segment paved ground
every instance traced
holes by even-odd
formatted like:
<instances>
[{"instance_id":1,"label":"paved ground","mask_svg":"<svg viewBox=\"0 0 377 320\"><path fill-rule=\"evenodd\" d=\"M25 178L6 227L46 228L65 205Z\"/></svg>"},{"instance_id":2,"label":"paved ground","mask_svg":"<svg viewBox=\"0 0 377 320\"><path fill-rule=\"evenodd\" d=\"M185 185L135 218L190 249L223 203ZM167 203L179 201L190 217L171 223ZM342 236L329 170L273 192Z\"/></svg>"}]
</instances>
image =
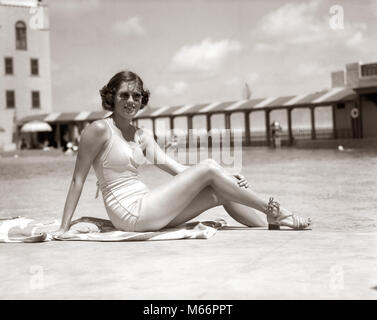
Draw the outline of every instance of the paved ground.
<instances>
[{"instance_id":1,"label":"paved ground","mask_svg":"<svg viewBox=\"0 0 377 320\"><path fill-rule=\"evenodd\" d=\"M2 298L17 299L158 299L377 299L376 258L377 235L364 233L318 232L313 231L299 232L286 231L282 232L270 232L262 229L222 230L210 240L189 240L134 243L102 243L58 242L26 245L22 244L12 244L12 249L2 253L2 271L1 276Z\"/></svg>"},{"instance_id":2,"label":"paved ground","mask_svg":"<svg viewBox=\"0 0 377 320\"><path fill-rule=\"evenodd\" d=\"M232 225L208 240L186 240L151 242L105 243L67 242L53 242L34 244L0 244L0 299L7 299L95 299L325 299L377 299L377 224L376 191L377 153L373 151L362 151L342 153L331 151L281 150L278 154L262 148L245 151L243 172L249 179L251 184L262 196L275 195L288 207L314 219L313 229L306 231L269 231L262 228L244 228L227 216L221 208L211 209L197 219L203 220L222 216ZM0 158L0 216L17 215L38 218L60 218L75 159L61 156L28 155L17 159L6 157ZM106 217L100 199L94 200L95 178L92 171L83 192L75 217L88 215ZM141 176L150 187L157 187L162 180L171 178L151 167L145 167Z\"/></svg>"}]
</instances>

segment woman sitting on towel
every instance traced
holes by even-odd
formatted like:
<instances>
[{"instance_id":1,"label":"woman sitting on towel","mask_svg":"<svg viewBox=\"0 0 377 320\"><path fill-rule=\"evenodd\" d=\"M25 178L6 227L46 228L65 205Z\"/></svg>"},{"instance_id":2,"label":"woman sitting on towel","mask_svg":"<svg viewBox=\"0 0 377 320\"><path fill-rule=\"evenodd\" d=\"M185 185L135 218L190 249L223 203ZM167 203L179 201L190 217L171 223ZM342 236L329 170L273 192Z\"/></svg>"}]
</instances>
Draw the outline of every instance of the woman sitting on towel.
<instances>
[{"instance_id":1,"label":"woman sitting on towel","mask_svg":"<svg viewBox=\"0 0 377 320\"><path fill-rule=\"evenodd\" d=\"M68 230L85 181L91 166L94 168L103 197L105 208L112 223L119 230L136 232L153 231L180 225L192 219L208 209L221 205L237 221L247 226L265 226L267 221L270 229L279 229L281 225L296 229L304 229L310 225L310 219L300 217L293 214L271 198L267 202L250 189L246 180L241 174L230 174L211 158L192 166L184 166L165 154L156 142L152 134L133 125L132 120L138 112L147 105L150 93L144 88L142 79L134 72L124 71L114 75L100 91L103 108L112 112L111 116L95 121L85 128L81 136L77 158L72 180L67 197L60 229L55 232L55 236L59 236ZM162 169L175 177L151 191L139 178L137 169L147 159ZM255 212L254 208L262 213Z\"/></svg>"}]
</instances>

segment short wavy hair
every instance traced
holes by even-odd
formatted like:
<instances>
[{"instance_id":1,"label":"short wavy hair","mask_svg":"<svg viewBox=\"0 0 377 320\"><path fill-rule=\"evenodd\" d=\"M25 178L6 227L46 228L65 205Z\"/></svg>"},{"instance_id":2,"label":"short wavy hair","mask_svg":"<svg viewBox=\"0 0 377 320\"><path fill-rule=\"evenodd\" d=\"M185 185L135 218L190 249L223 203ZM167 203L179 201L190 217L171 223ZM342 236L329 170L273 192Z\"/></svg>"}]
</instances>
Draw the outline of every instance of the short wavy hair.
<instances>
[{"instance_id":1,"label":"short wavy hair","mask_svg":"<svg viewBox=\"0 0 377 320\"><path fill-rule=\"evenodd\" d=\"M101 96L102 104L103 109L110 111L114 111L114 101L115 95L123 82L127 82L134 81L140 86L142 98L141 103L141 110L147 105L149 100L150 94L149 90L143 88L143 82L139 76L135 73L131 71L127 71L122 71L115 74L103 88L99 90Z\"/></svg>"}]
</instances>

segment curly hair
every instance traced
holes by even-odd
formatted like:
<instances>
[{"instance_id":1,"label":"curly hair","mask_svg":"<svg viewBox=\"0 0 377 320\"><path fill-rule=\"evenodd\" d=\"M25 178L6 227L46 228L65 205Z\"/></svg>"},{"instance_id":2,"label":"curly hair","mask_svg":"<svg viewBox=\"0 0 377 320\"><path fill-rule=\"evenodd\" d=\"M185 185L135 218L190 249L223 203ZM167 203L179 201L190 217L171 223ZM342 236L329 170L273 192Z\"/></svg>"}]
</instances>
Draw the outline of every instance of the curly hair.
<instances>
[{"instance_id":1,"label":"curly hair","mask_svg":"<svg viewBox=\"0 0 377 320\"><path fill-rule=\"evenodd\" d=\"M141 110L147 105L149 100L150 94L149 90L143 88L143 82L139 76L135 73L131 71L121 71L114 75L109 81L103 88L99 90L101 96L102 104L103 109L111 111L115 110L114 109L114 98L120 86L123 82L127 82L134 81L140 86L141 90L142 99L141 100Z\"/></svg>"}]
</instances>

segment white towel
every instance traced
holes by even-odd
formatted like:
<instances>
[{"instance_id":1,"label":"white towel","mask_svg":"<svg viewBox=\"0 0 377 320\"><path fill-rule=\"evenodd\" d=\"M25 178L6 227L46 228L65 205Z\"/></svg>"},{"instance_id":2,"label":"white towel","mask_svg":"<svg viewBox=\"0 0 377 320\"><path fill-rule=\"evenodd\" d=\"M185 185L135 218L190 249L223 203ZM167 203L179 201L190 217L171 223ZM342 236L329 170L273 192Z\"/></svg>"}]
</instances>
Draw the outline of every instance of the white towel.
<instances>
[{"instance_id":1,"label":"white towel","mask_svg":"<svg viewBox=\"0 0 377 320\"><path fill-rule=\"evenodd\" d=\"M24 242L26 243L52 241L53 240L76 241L145 241L191 239L207 239L213 236L218 230L227 225L225 219L216 219L212 221L200 221L190 222L174 228L167 228L159 231L147 232L128 232L116 230L109 220L90 217L83 217L72 222L70 229L62 236L54 238L50 233L58 229L59 224L57 220L46 222L39 222L33 219L22 217L16 217L14 218L0 219L0 242Z\"/></svg>"}]
</instances>

